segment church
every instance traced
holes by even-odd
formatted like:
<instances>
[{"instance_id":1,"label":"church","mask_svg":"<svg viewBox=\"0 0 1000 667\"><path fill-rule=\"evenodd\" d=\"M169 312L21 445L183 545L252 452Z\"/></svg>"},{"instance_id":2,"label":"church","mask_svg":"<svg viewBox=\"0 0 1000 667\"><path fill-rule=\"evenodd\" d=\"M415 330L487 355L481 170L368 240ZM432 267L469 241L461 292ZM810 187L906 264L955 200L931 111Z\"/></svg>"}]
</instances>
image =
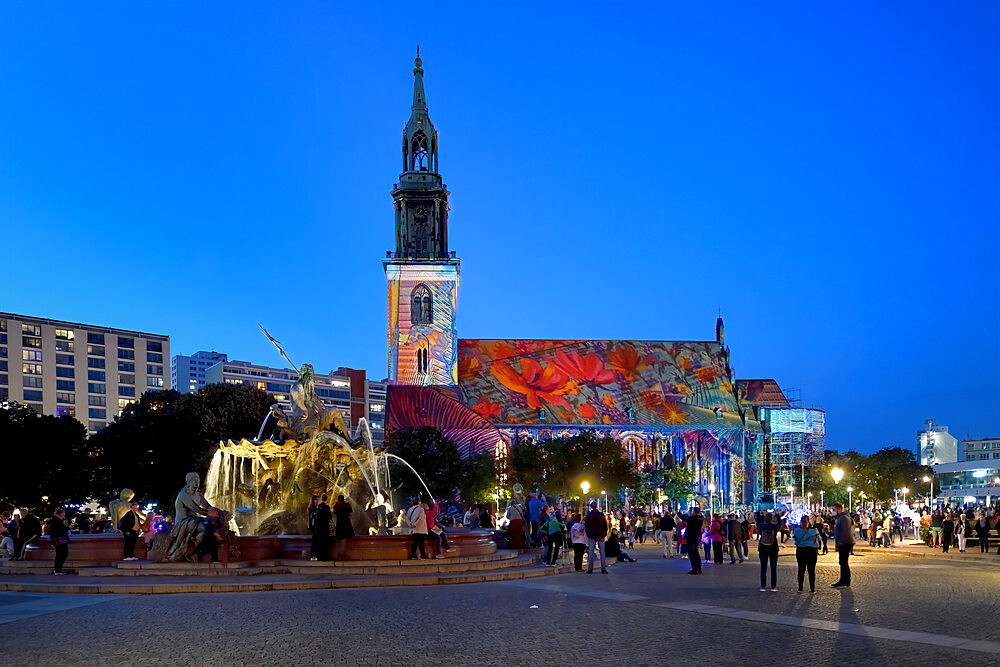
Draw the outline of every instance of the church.
<instances>
[{"instance_id":1,"label":"church","mask_svg":"<svg viewBox=\"0 0 1000 667\"><path fill-rule=\"evenodd\" d=\"M717 321L714 339L704 341L537 339L459 339L457 320L460 261L448 244L448 192L438 168L438 136L429 116L419 52L415 61L412 109L402 137L402 172L392 191L395 214L395 251L388 251L383 263L388 286L388 378L386 431L427 426L441 430L465 456L486 451L503 460L513 442L573 436L585 430L614 438L637 468L685 465L695 473L695 494L704 497L713 488L725 505L756 503L762 490L763 431L752 406L741 398L730 364L721 316Z\"/></svg>"}]
</instances>

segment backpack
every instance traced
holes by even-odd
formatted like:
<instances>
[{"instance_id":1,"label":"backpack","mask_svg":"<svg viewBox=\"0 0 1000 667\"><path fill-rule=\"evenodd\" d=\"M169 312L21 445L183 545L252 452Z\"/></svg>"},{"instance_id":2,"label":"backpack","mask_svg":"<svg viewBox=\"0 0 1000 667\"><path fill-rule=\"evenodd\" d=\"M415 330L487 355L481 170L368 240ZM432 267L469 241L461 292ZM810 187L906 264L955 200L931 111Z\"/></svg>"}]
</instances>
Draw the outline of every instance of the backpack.
<instances>
[{"instance_id":1,"label":"backpack","mask_svg":"<svg viewBox=\"0 0 1000 667\"><path fill-rule=\"evenodd\" d=\"M775 533L773 525L769 525L762 527L759 540L759 544L765 546L770 546L775 544Z\"/></svg>"}]
</instances>

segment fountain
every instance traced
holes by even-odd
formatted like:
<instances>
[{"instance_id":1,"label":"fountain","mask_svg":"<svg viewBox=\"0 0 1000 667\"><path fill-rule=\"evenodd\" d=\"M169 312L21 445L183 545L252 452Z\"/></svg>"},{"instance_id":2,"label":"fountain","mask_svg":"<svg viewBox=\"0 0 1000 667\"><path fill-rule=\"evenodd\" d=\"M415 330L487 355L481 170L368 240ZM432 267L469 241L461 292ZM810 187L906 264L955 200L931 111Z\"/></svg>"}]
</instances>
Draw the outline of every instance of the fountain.
<instances>
[{"instance_id":1,"label":"fountain","mask_svg":"<svg viewBox=\"0 0 1000 667\"><path fill-rule=\"evenodd\" d=\"M419 474L408 462L373 445L368 423L362 417L352 435L339 409L325 407L315 393L313 367L303 363L291 395L293 405L291 416L275 403L264 420L256 439L228 440L220 443L212 458L207 475L205 497L213 505L230 513L232 528L240 535L298 535L308 533L308 506L312 496L327 495L331 500L342 494L353 507L352 522L356 535L388 534L395 518L391 502L390 463L398 461L415 474L429 496L431 492ZM276 341L265 333L288 363L295 367Z\"/></svg>"}]
</instances>

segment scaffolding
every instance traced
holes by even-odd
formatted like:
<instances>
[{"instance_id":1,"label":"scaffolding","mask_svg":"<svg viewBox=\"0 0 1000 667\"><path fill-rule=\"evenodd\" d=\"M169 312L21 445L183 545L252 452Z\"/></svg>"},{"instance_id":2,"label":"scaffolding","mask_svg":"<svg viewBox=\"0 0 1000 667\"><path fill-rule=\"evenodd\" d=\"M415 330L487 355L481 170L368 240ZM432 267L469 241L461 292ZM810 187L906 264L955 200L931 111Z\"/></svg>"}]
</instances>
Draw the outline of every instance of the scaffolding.
<instances>
[{"instance_id":1,"label":"scaffolding","mask_svg":"<svg viewBox=\"0 0 1000 667\"><path fill-rule=\"evenodd\" d=\"M825 413L822 409L794 407L771 408L761 407L759 411L761 419L765 426L765 437L769 456L771 487L778 494L784 493L789 486L794 487L797 496L800 491L805 469L814 466L822 460L825 450Z\"/></svg>"}]
</instances>

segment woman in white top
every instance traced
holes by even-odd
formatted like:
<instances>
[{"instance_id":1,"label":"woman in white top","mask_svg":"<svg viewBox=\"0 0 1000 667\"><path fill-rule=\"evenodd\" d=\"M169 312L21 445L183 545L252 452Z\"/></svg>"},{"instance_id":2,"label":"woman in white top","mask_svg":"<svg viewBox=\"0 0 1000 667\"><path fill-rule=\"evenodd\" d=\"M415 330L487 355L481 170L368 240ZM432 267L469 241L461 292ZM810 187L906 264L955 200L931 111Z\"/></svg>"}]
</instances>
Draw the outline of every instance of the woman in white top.
<instances>
[{"instance_id":1,"label":"woman in white top","mask_svg":"<svg viewBox=\"0 0 1000 667\"><path fill-rule=\"evenodd\" d=\"M573 515L573 523L570 529L570 533L574 554L574 567L576 572L582 572L583 556L587 544L585 524L582 521L582 515L578 513Z\"/></svg>"}]
</instances>

